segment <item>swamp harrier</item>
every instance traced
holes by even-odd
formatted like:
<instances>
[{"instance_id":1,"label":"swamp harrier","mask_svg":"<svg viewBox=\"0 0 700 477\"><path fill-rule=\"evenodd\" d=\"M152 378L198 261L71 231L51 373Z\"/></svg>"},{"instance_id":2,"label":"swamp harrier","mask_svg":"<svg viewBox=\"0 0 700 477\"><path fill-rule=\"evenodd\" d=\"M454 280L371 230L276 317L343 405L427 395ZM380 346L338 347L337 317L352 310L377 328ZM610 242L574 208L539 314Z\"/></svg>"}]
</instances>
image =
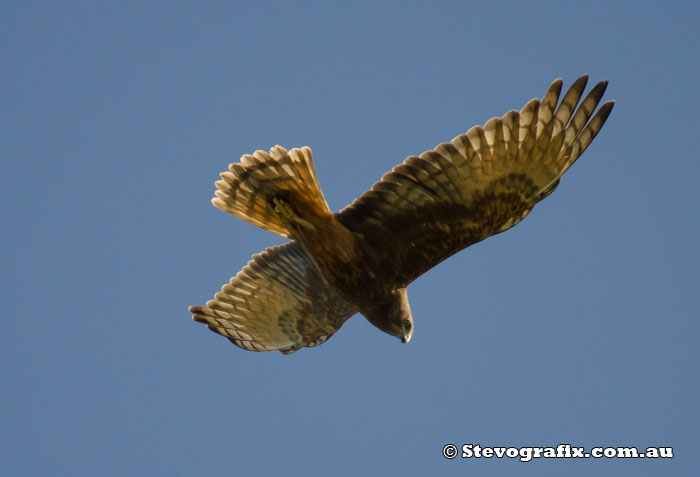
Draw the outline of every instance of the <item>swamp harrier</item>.
<instances>
[{"instance_id":1,"label":"swamp harrier","mask_svg":"<svg viewBox=\"0 0 700 477\"><path fill-rule=\"evenodd\" d=\"M585 75L577 79L559 102L563 80L554 81L541 100L533 99L518 112L513 110L415 157L409 157L339 213L331 212L321 191L308 146L288 151L279 146L245 155L220 176L213 205L259 227L291 239L287 244L270 248L257 255L204 306L189 307L195 319L242 348L254 351L278 350L284 354L323 343L357 311L383 331L408 343L413 333L413 321L407 296L407 286L428 270L464 248L513 227L558 186L561 177L590 144L613 109L614 101L605 102L593 116L608 83L598 82L576 109L589 77Z\"/></svg>"}]
</instances>

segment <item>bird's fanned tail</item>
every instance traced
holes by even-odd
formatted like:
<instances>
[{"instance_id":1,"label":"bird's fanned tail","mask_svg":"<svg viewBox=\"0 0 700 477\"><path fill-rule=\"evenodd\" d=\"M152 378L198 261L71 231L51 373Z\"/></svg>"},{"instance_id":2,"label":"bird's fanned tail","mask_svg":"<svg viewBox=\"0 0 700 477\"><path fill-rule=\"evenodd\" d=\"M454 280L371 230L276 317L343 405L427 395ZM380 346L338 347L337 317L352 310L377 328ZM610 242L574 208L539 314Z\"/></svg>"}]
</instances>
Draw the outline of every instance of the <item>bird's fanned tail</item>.
<instances>
[{"instance_id":1,"label":"bird's fanned tail","mask_svg":"<svg viewBox=\"0 0 700 477\"><path fill-rule=\"evenodd\" d=\"M284 204L290 201L303 202L305 207L320 215L330 215L330 211L317 180L310 148L305 147L288 151L280 146L275 146L268 153L260 150L242 156L240 162L231 164L228 171L221 173L222 179L216 182L216 197L212 199L213 205L252 224L285 237L290 237L291 235L279 213Z\"/></svg>"}]
</instances>

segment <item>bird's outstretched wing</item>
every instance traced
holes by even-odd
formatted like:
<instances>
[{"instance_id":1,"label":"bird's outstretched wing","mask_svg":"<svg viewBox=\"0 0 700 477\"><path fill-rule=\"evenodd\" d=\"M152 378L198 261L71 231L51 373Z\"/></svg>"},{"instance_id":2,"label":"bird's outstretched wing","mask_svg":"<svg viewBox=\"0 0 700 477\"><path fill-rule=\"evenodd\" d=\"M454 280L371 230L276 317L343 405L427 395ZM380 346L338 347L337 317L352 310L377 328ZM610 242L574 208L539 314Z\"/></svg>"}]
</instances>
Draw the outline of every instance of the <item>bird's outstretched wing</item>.
<instances>
[{"instance_id":1,"label":"bird's outstretched wing","mask_svg":"<svg viewBox=\"0 0 700 477\"><path fill-rule=\"evenodd\" d=\"M554 81L541 101L534 98L519 111L510 111L501 118L493 118L482 127L475 127L454 139L416 157L409 157L337 215L341 223L370 242L382 258L390 281L397 285L406 285L440 262L466 247L510 228L522 220L536 204L555 189L562 175L584 151L602 127L614 105L612 101L604 103L596 114L591 118L607 86L607 81L598 83L575 110L587 82L586 74L573 83L557 107L562 85L562 79Z\"/></svg>"},{"instance_id":2,"label":"bird's outstretched wing","mask_svg":"<svg viewBox=\"0 0 700 477\"><path fill-rule=\"evenodd\" d=\"M357 311L328 286L318 273L304 250L295 241L285 245L269 248L260 254L254 255L251 261L203 307L195 306L190 307L194 319L207 325L210 330L229 338L236 346L253 351L263 351L278 350L283 353L291 353L303 347L311 347L323 343L343 325L345 321Z\"/></svg>"}]
</instances>

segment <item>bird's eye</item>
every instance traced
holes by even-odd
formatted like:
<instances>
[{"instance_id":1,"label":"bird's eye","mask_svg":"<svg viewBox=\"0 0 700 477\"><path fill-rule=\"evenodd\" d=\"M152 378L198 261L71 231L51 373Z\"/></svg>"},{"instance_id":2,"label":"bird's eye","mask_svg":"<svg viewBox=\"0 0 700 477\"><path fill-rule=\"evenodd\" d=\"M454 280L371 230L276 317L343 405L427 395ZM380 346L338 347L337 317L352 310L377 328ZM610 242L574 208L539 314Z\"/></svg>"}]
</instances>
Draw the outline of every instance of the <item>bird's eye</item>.
<instances>
[{"instance_id":1,"label":"bird's eye","mask_svg":"<svg viewBox=\"0 0 700 477\"><path fill-rule=\"evenodd\" d=\"M411 329L412 325L410 321L408 320L403 320L402 323L402 327L407 331L409 331Z\"/></svg>"}]
</instances>

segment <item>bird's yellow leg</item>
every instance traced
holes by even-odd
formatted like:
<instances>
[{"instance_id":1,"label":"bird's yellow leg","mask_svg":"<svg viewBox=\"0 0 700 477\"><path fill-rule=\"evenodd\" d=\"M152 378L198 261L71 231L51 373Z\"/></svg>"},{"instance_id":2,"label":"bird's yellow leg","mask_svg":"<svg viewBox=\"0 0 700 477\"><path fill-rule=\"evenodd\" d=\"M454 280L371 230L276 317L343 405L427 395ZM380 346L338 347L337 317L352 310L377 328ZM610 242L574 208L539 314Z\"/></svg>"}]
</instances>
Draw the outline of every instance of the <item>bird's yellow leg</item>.
<instances>
[{"instance_id":1,"label":"bird's yellow leg","mask_svg":"<svg viewBox=\"0 0 700 477\"><path fill-rule=\"evenodd\" d=\"M314 225L295 214L289 204L282 200L274 197L273 201L274 210L283 221L294 223L295 222L304 227L308 228L313 231L317 230Z\"/></svg>"}]
</instances>

